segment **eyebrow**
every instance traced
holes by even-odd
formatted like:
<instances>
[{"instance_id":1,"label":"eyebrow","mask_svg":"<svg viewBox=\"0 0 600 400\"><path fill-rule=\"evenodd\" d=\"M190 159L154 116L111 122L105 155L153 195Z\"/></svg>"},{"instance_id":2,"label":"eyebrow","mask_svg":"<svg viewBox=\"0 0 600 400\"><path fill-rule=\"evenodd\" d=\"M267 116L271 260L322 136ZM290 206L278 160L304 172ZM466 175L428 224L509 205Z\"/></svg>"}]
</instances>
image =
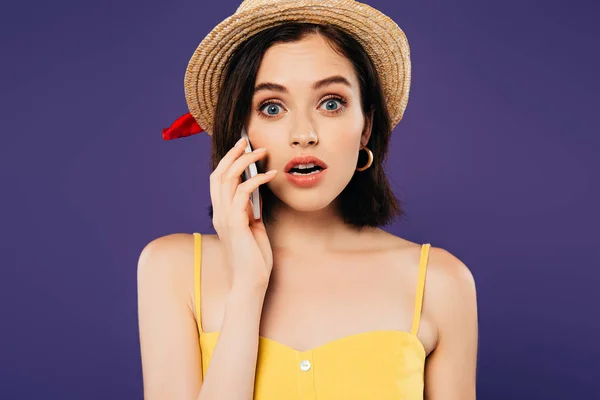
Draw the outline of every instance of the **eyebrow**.
<instances>
[{"instance_id":1,"label":"eyebrow","mask_svg":"<svg viewBox=\"0 0 600 400\"><path fill-rule=\"evenodd\" d=\"M349 87L353 87L352 86L349 81L344 77L340 75L336 75L314 82L311 89L317 90L323 87L331 84L338 83L343 84ZM289 93L286 87L279 84L269 82L265 82L258 85L254 88L254 93L264 90L269 90L284 93Z\"/></svg>"}]
</instances>

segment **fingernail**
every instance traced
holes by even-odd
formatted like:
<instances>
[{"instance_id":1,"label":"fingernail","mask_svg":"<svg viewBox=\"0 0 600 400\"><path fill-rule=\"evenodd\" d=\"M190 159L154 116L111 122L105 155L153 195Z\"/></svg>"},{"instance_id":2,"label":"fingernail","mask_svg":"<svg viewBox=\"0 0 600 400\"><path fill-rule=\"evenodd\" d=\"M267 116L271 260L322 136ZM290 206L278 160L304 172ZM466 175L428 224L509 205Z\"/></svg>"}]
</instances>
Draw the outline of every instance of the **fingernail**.
<instances>
[{"instance_id":1,"label":"fingernail","mask_svg":"<svg viewBox=\"0 0 600 400\"><path fill-rule=\"evenodd\" d=\"M258 148L256 149L252 152L257 153L263 152L267 149L265 148Z\"/></svg>"},{"instance_id":2,"label":"fingernail","mask_svg":"<svg viewBox=\"0 0 600 400\"><path fill-rule=\"evenodd\" d=\"M235 146L239 146L243 144L245 140L245 138L240 138L242 139L239 139Z\"/></svg>"},{"instance_id":3,"label":"fingernail","mask_svg":"<svg viewBox=\"0 0 600 400\"><path fill-rule=\"evenodd\" d=\"M272 175L277 173L277 170L270 170L265 173L265 174Z\"/></svg>"}]
</instances>

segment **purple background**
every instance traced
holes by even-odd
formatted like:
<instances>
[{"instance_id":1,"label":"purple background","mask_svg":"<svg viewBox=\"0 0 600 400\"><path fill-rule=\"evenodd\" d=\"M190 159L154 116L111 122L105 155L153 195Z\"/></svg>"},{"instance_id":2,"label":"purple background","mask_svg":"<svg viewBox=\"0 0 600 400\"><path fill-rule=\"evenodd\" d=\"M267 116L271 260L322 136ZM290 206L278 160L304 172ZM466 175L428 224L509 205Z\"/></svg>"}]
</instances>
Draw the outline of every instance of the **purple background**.
<instances>
[{"instance_id":1,"label":"purple background","mask_svg":"<svg viewBox=\"0 0 600 400\"><path fill-rule=\"evenodd\" d=\"M142 386L136 310L136 266L140 251L149 240L174 232L211 232L208 215L209 137L201 135L170 142L162 142L160 130L186 111L182 76L194 48L214 25L235 11L238 1L68 1L11 2L0 11L0 104L2 139L0 146L1 209L0 214L0 399L142 399ZM408 211L407 218L388 229L409 239L449 249L471 268L478 286L480 329L478 392L480 399L599 399L600 322L598 316L600 272L597 254L599 188L598 127L599 55L598 1L408 1L374 0L369 2L399 22L411 42L414 77L408 110L393 135L389 170L395 189Z\"/></svg>"}]
</instances>

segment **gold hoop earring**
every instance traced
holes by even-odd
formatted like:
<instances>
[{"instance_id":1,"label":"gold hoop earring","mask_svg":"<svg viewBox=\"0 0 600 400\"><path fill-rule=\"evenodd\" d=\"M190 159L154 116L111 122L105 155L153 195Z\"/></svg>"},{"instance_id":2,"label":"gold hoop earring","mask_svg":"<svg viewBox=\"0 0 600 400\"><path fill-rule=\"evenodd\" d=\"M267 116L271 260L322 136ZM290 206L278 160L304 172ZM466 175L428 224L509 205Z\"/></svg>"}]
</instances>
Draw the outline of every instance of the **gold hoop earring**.
<instances>
[{"instance_id":1,"label":"gold hoop earring","mask_svg":"<svg viewBox=\"0 0 600 400\"><path fill-rule=\"evenodd\" d=\"M373 155L372 151L365 146L362 149L366 150L368 155L368 161L366 165L362 167L358 168L357 166L356 171L363 171L367 169L372 165L373 161Z\"/></svg>"}]
</instances>

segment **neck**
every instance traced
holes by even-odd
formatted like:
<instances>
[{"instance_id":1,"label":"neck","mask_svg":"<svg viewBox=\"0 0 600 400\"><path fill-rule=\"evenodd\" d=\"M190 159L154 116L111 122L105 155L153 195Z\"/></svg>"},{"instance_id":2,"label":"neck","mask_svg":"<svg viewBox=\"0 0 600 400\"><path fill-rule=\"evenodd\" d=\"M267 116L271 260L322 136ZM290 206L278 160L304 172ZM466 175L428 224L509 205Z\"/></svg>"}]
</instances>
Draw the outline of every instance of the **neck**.
<instances>
[{"instance_id":1,"label":"neck","mask_svg":"<svg viewBox=\"0 0 600 400\"><path fill-rule=\"evenodd\" d=\"M359 231L354 227L345 223L334 202L324 209L310 212L303 212L292 209L279 201L274 210L275 222L266 227L272 249L276 251L281 251L302 253L309 250L311 254L342 251L352 247L361 234L374 228L365 228Z\"/></svg>"}]
</instances>

